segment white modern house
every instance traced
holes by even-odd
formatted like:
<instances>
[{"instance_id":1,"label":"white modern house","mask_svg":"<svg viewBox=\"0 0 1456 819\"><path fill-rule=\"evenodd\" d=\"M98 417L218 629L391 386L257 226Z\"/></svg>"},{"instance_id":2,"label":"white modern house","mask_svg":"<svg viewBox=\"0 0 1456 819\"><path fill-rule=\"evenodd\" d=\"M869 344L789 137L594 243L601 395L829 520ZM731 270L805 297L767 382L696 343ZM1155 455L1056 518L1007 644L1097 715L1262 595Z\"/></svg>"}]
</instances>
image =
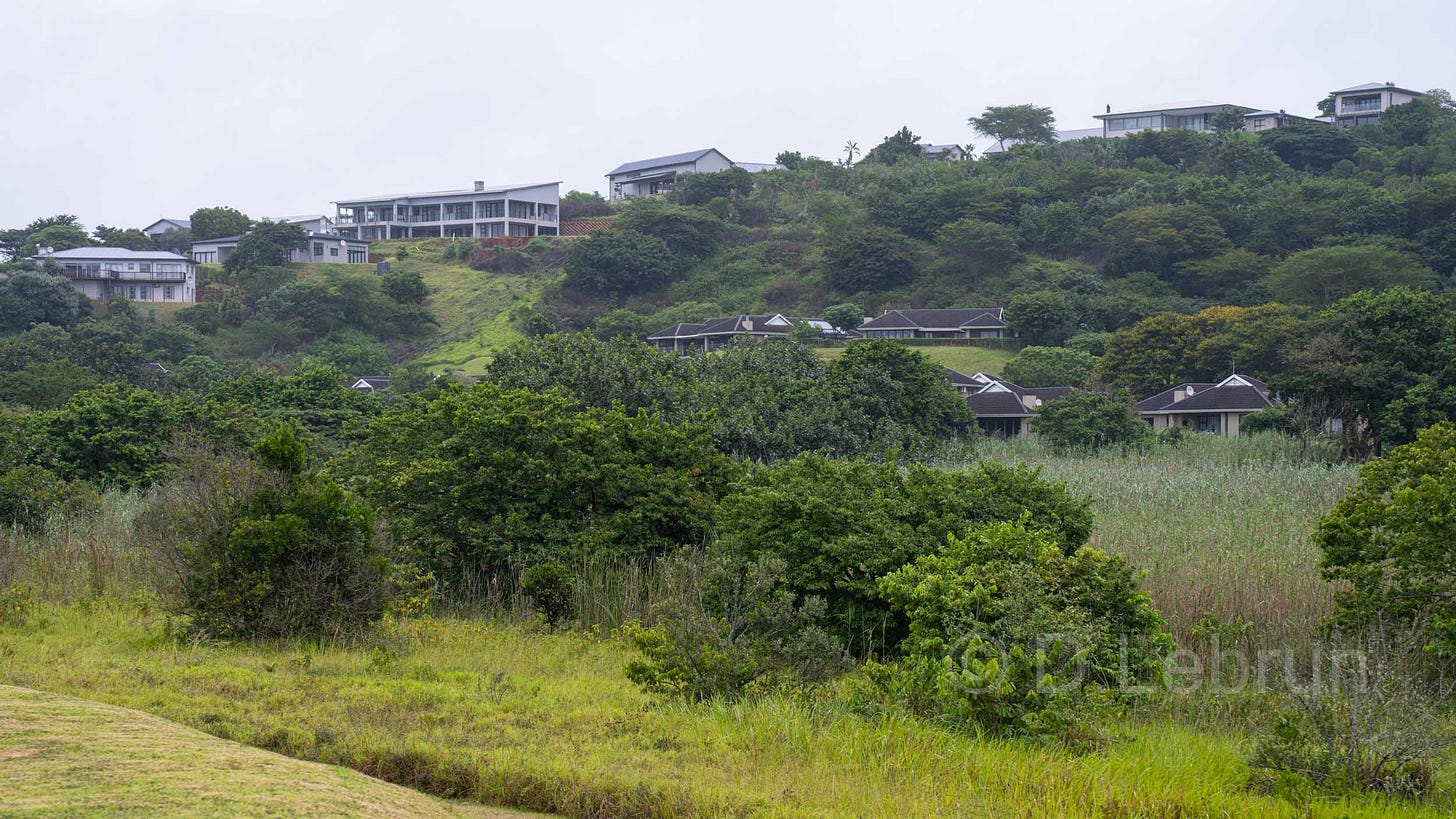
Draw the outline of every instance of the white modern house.
<instances>
[{"instance_id":1,"label":"white modern house","mask_svg":"<svg viewBox=\"0 0 1456 819\"><path fill-rule=\"evenodd\" d=\"M1380 115L1391 107L1412 101L1424 93L1387 83L1368 83L1338 90L1332 92L1334 107L1333 122L1338 127L1349 127L1376 124L1380 121Z\"/></svg>"},{"instance_id":2,"label":"white modern house","mask_svg":"<svg viewBox=\"0 0 1456 819\"><path fill-rule=\"evenodd\" d=\"M304 249L291 251L289 259L290 263L317 262L360 264L368 263L368 242L332 234L310 234L308 244ZM191 242L191 258L198 263L223 263L236 248L242 235Z\"/></svg>"},{"instance_id":3,"label":"white modern house","mask_svg":"<svg viewBox=\"0 0 1456 819\"><path fill-rule=\"evenodd\" d=\"M171 231L180 230L190 230L190 219L162 218L144 228L142 232L152 239L156 239Z\"/></svg>"},{"instance_id":4,"label":"white modern house","mask_svg":"<svg viewBox=\"0 0 1456 819\"><path fill-rule=\"evenodd\" d=\"M960 162L968 158L968 154L962 146L955 144L924 144L920 146L923 158L930 161L953 162Z\"/></svg>"},{"instance_id":5,"label":"white modern house","mask_svg":"<svg viewBox=\"0 0 1456 819\"><path fill-rule=\"evenodd\" d=\"M724 171L734 167L734 163L725 155L716 149L710 148L641 160L624 163L607 174L609 185L609 199L614 201L637 196L653 195L669 192L678 175L689 173L711 173Z\"/></svg>"},{"instance_id":6,"label":"white modern house","mask_svg":"<svg viewBox=\"0 0 1456 819\"><path fill-rule=\"evenodd\" d=\"M1254 111L1244 115L1244 131L1254 133L1295 125L1327 125L1331 123L1327 120L1292 115L1281 109L1277 111L1269 110Z\"/></svg>"},{"instance_id":7,"label":"white modern house","mask_svg":"<svg viewBox=\"0 0 1456 819\"><path fill-rule=\"evenodd\" d=\"M557 235L559 227L560 182L488 187L483 181L476 181L472 188L363 197L337 201L336 229L341 237L369 241L418 237L470 238L523 237Z\"/></svg>"},{"instance_id":8,"label":"white modern house","mask_svg":"<svg viewBox=\"0 0 1456 819\"><path fill-rule=\"evenodd\" d=\"M196 265L192 260L174 253L159 251L135 251L119 248L87 247L52 252L47 247L31 258L43 262L54 262L74 287L89 298L104 301L123 295L134 302L196 302Z\"/></svg>"},{"instance_id":9,"label":"white modern house","mask_svg":"<svg viewBox=\"0 0 1456 819\"><path fill-rule=\"evenodd\" d=\"M1252 107L1201 100L1188 101L1144 106L1117 111L1108 106L1106 112L1095 116L1102 124L1102 137L1113 138L1143 131L1189 130L1198 131L1212 131L1211 117L1220 110L1232 108L1245 115L1258 111Z\"/></svg>"}]
</instances>

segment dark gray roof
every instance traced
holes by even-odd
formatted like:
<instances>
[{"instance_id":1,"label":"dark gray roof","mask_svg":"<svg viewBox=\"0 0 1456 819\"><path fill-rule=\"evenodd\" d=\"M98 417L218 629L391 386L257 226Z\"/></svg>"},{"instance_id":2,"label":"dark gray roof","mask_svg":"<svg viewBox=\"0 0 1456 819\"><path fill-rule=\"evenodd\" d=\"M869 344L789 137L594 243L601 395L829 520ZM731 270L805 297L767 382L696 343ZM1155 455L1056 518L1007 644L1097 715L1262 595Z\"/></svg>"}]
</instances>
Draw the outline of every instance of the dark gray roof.
<instances>
[{"instance_id":1,"label":"dark gray roof","mask_svg":"<svg viewBox=\"0 0 1456 819\"><path fill-rule=\"evenodd\" d=\"M164 217L155 221L143 229L144 232L153 228L164 222L173 224L190 229L190 219L170 218Z\"/></svg>"},{"instance_id":2,"label":"dark gray roof","mask_svg":"<svg viewBox=\"0 0 1456 819\"><path fill-rule=\"evenodd\" d=\"M741 314L734 316L713 318L704 323L680 323L647 336L647 340L660 340L746 333L760 333L787 334L793 327L795 320L778 314ZM782 317L788 324L770 324L771 320ZM752 330L747 329L746 322L752 322Z\"/></svg>"},{"instance_id":3,"label":"dark gray roof","mask_svg":"<svg viewBox=\"0 0 1456 819\"><path fill-rule=\"evenodd\" d=\"M1188 382L1169 389L1136 403L1136 410L1142 414L1238 411L1255 411L1273 406L1275 402L1269 397L1267 387L1262 381L1249 376L1233 375L1219 383L1197 382Z\"/></svg>"},{"instance_id":4,"label":"dark gray roof","mask_svg":"<svg viewBox=\"0 0 1456 819\"><path fill-rule=\"evenodd\" d=\"M861 325L859 330L894 329L919 329L926 330L939 329L943 330L969 328L1003 328L1007 326L1003 314L1003 307L989 308L925 309L909 309L889 310Z\"/></svg>"},{"instance_id":5,"label":"dark gray roof","mask_svg":"<svg viewBox=\"0 0 1456 819\"><path fill-rule=\"evenodd\" d=\"M1045 403L1065 396L1072 392L1075 388L1071 386L1057 386L1053 387L1029 388L1021 388L1023 395L1029 395Z\"/></svg>"},{"instance_id":6,"label":"dark gray roof","mask_svg":"<svg viewBox=\"0 0 1456 819\"><path fill-rule=\"evenodd\" d=\"M1028 409L1014 392L998 390L984 390L966 397L968 407L979 417L1032 417L1035 413Z\"/></svg>"},{"instance_id":7,"label":"dark gray roof","mask_svg":"<svg viewBox=\"0 0 1456 819\"><path fill-rule=\"evenodd\" d=\"M635 161L623 164L608 173L607 177L635 171L694 162L707 154L717 149L708 148L689 152Z\"/></svg>"},{"instance_id":8,"label":"dark gray roof","mask_svg":"<svg viewBox=\"0 0 1456 819\"><path fill-rule=\"evenodd\" d=\"M707 325L699 323L678 323L667 329L648 335L647 340L672 339L697 336Z\"/></svg>"}]
</instances>

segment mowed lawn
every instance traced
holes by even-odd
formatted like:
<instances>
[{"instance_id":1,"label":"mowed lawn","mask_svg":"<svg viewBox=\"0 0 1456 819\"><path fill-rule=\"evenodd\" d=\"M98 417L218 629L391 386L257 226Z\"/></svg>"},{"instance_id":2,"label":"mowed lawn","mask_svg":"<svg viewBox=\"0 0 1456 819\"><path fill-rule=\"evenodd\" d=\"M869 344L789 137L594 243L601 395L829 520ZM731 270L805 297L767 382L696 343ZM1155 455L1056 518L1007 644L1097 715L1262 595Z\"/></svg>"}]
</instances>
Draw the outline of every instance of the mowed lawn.
<instances>
[{"instance_id":1,"label":"mowed lawn","mask_svg":"<svg viewBox=\"0 0 1456 819\"><path fill-rule=\"evenodd\" d=\"M1007 351L982 347L961 346L916 346L911 348L921 353L934 362L967 375L983 372L994 375L999 375L1003 366L1015 354ZM815 347L815 352L827 361L831 361L843 355L848 347Z\"/></svg>"},{"instance_id":2,"label":"mowed lawn","mask_svg":"<svg viewBox=\"0 0 1456 819\"><path fill-rule=\"evenodd\" d=\"M119 815L225 817L244 815L304 816L375 815L427 817L523 817L519 813L445 801L344 768L303 761L217 738L146 713L70 697L0 685L0 815L55 816Z\"/></svg>"}]
</instances>

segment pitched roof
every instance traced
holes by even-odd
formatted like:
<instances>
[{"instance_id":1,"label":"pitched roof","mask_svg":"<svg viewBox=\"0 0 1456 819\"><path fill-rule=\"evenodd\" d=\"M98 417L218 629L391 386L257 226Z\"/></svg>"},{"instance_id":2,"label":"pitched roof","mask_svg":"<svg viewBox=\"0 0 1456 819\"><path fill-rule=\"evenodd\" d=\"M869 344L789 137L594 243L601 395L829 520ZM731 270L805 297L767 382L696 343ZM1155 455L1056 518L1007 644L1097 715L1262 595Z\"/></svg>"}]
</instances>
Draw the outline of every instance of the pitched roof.
<instances>
[{"instance_id":1,"label":"pitched roof","mask_svg":"<svg viewBox=\"0 0 1456 819\"><path fill-rule=\"evenodd\" d=\"M774 163L732 162L733 167L744 170L750 173L756 173L769 170L779 170L786 169L785 165Z\"/></svg>"},{"instance_id":2,"label":"pitched roof","mask_svg":"<svg viewBox=\"0 0 1456 819\"><path fill-rule=\"evenodd\" d=\"M164 217L157 220L143 229L143 233L149 231L153 228L164 223L169 223L181 226L183 228L190 229L190 219L181 219Z\"/></svg>"},{"instance_id":3,"label":"pitched roof","mask_svg":"<svg viewBox=\"0 0 1456 819\"><path fill-rule=\"evenodd\" d=\"M350 385L351 389L368 389L372 391L382 389L388 386L391 380L388 376L356 376L352 381Z\"/></svg>"},{"instance_id":4,"label":"pitched roof","mask_svg":"<svg viewBox=\"0 0 1456 819\"><path fill-rule=\"evenodd\" d=\"M138 251L121 248L101 247L86 247L58 251L48 254L31 256L32 259L85 260L171 261L189 261L186 257L166 251Z\"/></svg>"},{"instance_id":5,"label":"pitched roof","mask_svg":"<svg viewBox=\"0 0 1456 819\"><path fill-rule=\"evenodd\" d=\"M707 154L717 149L707 148L688 152L629 162L621 165L606 174L608 177L631 172L666 166L691 163L696 161Z\"/></svg>"},{"instance_id":6,"label":"pitched roof","mask_svg":"<svg viewBox=\"0 0 1456 819\"><path fill-rule=\"evenodd\" d=\"M1003 307L989 308L927 309L911 309L889 310L861 325L859 330L894 329L949 330L956 330L970 327L981 328L1003 328L1007 326L1003 314Z\"/></svg>"},{"instance_id":7,"label":"pitched roof","mask_svg":"<svg viewBox=\"0 0 1456 819\"><path fill-rule=\"evenodd\" d=\"M1337 94L1354 93L1367 91L1388 90L1399 91L1414 94L1423 94L1424 92L1417 90L1396 86L1392 83L1386 83L1372 82L1333 91L1332 94Z\"/></svg>"},{"instance_id":8,"label":"pitched roof","mask_svg":"<svg viewBox=\"0 0 1456 819\"><path fill-rule=\"evenodd\" d=\"M645 337L649 340L672 339L698 336L707 325L700 323L678 323L666 329L651 334Z\"/></svg>"},{"instance_id":9,"label":"pitched roof","mask_svg":"<svg viewBox=\"0 0 1456 819\"><path fill-rule=\"evenodd\" d=\"M1273 406L1275 402L1269 397L1267 386L1261 381L1253 377L1234 374L1218 383L1200 382L1188 382L1169 389L1136 403L1135 408L1141 414L1183 413L1233 411L1255 411Z\"/></svg>"},{"instance_id":10,"label":"pitched roof","mask_svg":"<svg viewBox=\"0 0 1456 819\"><path fill-rule=\"evenodd\" d=\"M988 417L1030 417L1036 413L1027 407L1018 393L1009 382L997 381L986 385L979 391L966 397L968 407L979 416Z\"/></svg>"}]
</instances>

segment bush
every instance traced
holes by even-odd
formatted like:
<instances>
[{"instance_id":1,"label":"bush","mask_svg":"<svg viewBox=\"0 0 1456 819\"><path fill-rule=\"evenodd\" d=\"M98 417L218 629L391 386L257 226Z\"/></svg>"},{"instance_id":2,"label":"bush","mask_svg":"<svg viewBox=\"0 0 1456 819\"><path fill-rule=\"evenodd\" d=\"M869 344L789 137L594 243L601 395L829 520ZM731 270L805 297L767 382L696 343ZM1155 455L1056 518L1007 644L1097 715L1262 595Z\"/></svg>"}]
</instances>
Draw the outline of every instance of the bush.
<instances>
[{"instance_id":1,"label":"bush","mask_svg":"<svg viewBox=\"0 0 1456 819\"><path fill-rule=\"evenodd\" d=\"M1152 437L1151 427L1132 413L1128 396L1121 394L1112 399L1094 392L1074 392L1068 395L1045 404L1033 422L1033 430L1053 449L1063 452L1089 452L1109 446L1134 447L1146 445Z\"/></svg>"},{"instance_id":2,"label":"bush","mask_svg":"<svg viewBox=\"0 0 1456 819\"><path fill-rule=\"evenodd\" d=\"M1399 797L1424 798L1432 788L1436 771L1456 739L1441 700L1446 691L1426 681L1423 663L1415 646L1389 642L1378 632L1357 643L1319 654L1330 661L1315 684L1289 687L1286 706L1278 712L1250 758L1249 765L1256 770L1254 784L1264 790L1288 790L1302 780L1325 794L1341 797L1370 792Z\"/></svg>"},{"instance_id":3,"label":"bush","mask_svg":"<svg viewBox=\"0 0 1456 819\"><path fill-rule=\"evenodd\" d=\"M44 524L50 516L61 513L76 515L99 508L100 498L94 490L82 481L65 481L48 469L32 465L21 465L0 474L0 525L8 524L16 526L35 527Z\"/></svg>"},{"instance_id":4,"label":"bush","mask_svg":"<svg viewBox=\"0 0 1456 819\"><path fill-rule=\"evenodd\" d=\"M909 622L909 635L901 646L903 659L891 665L869 664L866 669L871 692L955 727L976 726L996 733L1079 738L1085 732L1084 711L1102 696L1099 690L1125 683L1146 683L1161 676L1161 655L1173 646L1147 594L1138 590L1140 577L1120 559L1086 546L1069 555L1055 541L1019 522L993 523L951 539L940 551L926 555L878 580L878 590Z\"/></svg>"},{"instance_id":5,"label":"bush","mask_svg":"<svg viewBox=\"0 0 1456 819\"><path fill-rule=\"evenodd\" d=\"M849 294L865 291L884 291L909 282L915 278L918 267L911 241L894 229L877 226L847 227L823 238L821 267L824 280L835 292Z\"/></svg>"},{"instance_id":6,"label":"bush","mask_svg":"<svg viewBox=\"0 0 1456 819\"><path fill-rule=\"evenodd\" d=\"M1014 383L1026 387L1081 386L1090 378L1097 361L1096 357L1086 352L1065 347L1046 347L1030 346L1023 349L1004 365L1003 376Z\"/></svg>"},{"instance_id":7,"label":"bush","mask_svg":"<svg viewBox=\"0 0 1456 819\"><path fill-rule=\"evenodd\" d=\"M740 694L746 690L815 685L848 665L842 642L817 625L825 612L823 601L813 597L801 600L786 587L784 562L770 556L751 561L718 550L705 556L701 551L683 550L663 563L664 585L677 592L654 608L655 627L630 626L628 636L645 657L628 665L627 676L650 691L679 695L694 701Z\"/></svg>"},{"instance_id":8,"label":"bush","mask_svg":"<svg viewBox=\"0 0 1456 819\"><path fill-rule=\"evenodd\" d=\"M293 428L285 424L257 444L254 463L240 466L234 474L216 474L231 502L222 509L196 509L182 527L197 527L195 538L185 536L176 547L174 566L179 570L181 593L178 608L200 633L223 638L290 637L334 637L353 632L375 621L386 610L388 563L378 547L373 509L353 498L330 477L304 471L306 453ZM207 520L216 520L218 525L206 527Z\"/></svg>"},{"instance_id":9,"label":"bush","mask_svg":"<svg viewBox=\"0 0 1456 819\"><path fill-rule=\"evenodd\" d=\"M1355 632L1376 622L1391 622L1416 630L1428 650L1441 657L1456 657L1456 600L1449 592L1456 584L1456 502L1456 424L1445 422L1419 432L1416 441L1396 448L1361 467L1358 484L1320 522L1313 539L1323 552L1321 564L1327 578L1346 585L1337 595L1336 623Z\"/></svg>"},{"instance_id":10,"label":"bush","mask_svg":"<svg viewBox=\"0 0 1456 819\"><path fill-rule=\"evenodd\" d=\"M569 565L589 557L622 559L663 552L683 544L704 544L717 500L736 473L733 463L713 449L706 430L667 423L644 413L629 416L621 409L585 408L559 393L542 394L483 384L474 389L446 388L429 398L414 397L369 423L339 468L354 477L361 492L390 512L391 526L414 551L417 563L448 583L464 583L489 573L558 558Z\"/></svg>"},{"instance_id":11,"label":"bush","mask_svg":"<svg viewBox=\"0 0 1456 819\"><path fill-rule=\"evenodd\" d=\"M560 560L551 559L528 567L522 574L522 592L530 598L536 611L544 616L548 623L556 625L564 624L570 620L574 607L575 578Z\"/></svg>"},{"instance_id":12,"label":"bush","mask_svg":"<svg viewBox=\"0 0 1456 819\"><path fill-rule=\"evenodd\" d=\"M595 233L573 242L567 252L565 263L566 285L580 289L604 293L611 292L631 293L656 287L666 283L673 275L677 266L673 253L661 238L620 228Z\"/></svg>"},{"instance_id":13,"label":"bush","mask_svg":"<svg viewBox=\"0 0 1456 819\"><path fill-rule=\"evenodd\" d=\"M951 536L988 521L1017 521L1028 516L1031 525L1070 554L1090 537L1092 518L1087 499L1073 497L1062 485L1043 481L1036 470L985 463L967 472L946 472L915 465L902 471L897 465L839 461L806 454L776 466L756 469L739 482L723 503L716 527L721 545L748 560L771 555L785 562L788 589L797 595L823 597L828 607L826 625L859 654L894 646L902 634L877 586L880 578L923 555L934 553Z\"/></svg>"}]
</instances>

